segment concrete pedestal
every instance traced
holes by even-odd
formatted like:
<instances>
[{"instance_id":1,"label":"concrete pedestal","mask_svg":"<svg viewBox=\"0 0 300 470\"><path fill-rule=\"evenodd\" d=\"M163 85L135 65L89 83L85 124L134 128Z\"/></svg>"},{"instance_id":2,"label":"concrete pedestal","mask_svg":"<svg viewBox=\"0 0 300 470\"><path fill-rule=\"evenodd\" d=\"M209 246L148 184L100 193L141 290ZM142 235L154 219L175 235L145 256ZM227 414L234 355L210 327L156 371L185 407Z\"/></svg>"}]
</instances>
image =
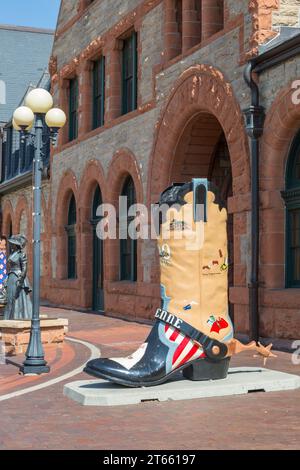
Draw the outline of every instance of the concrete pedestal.
<instances>
[{"instance_id":1,"label":"concrete pedestal","mask_svg":"<svg viewBox=\"0 0 300 470\"><path fill-rule=\"evenodd\" d=\"M97 380L77 381L65 385L64 390L64 395L83 405L96 406L106 406L131 405L149 401L173 401L246 394L256 392L266 392L286 390L291 390L300 388L300 376L280 372L262 368L233 368L229 370L228 376L225 380L194 382L183 379L181 373L173 380L159 386L146 388L130 388L115 384L109 382L101 379Z\"/></svg>"},{"instance_id":2,"label":"concrete pedestal","mask_svg":"<svg viewBox=\"0 0 300 470\"><path fill-rule=\"evenodd\" d=\"M11 356L25 353L29 342L31 322L30 320L23 321L19 320L0 320L0 340L4 345L5 354ZM41 335L43 344L63 343L65 335L68 331L68 320L59 318L46 318L41 320Z\"/></svg>"}]
</instances>

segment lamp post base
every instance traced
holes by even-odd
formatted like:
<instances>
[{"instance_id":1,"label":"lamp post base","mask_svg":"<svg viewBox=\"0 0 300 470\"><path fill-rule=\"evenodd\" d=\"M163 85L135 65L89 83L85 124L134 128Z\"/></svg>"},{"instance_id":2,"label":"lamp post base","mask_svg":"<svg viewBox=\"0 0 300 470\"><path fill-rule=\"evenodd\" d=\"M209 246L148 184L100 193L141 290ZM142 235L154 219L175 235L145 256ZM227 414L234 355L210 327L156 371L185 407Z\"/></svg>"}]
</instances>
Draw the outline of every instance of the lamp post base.
<instances>
[{"instance_id":1,"label":"lamp post base","mask_svg":"<svg viewBox=\"0 0 300 470\"><path fill-rule=\"evenodd\" d=\"M24 375L32 374L35 375L39 375L50 372L50 367L48 366L46 361L41 361L38 364L36 360L31 363L30 364L30 359L26 360L20 368L20 372Z\"/></svg>"},{"instance_id":2,"label":"lamp post base","mask_svg":"<svg viewBox=\"0 0 300 470\"><path fill-rule=\"evenodd\" d=\"M24 365L20 368L20 372L24 375L28 375L30 374L35 375L39 375L47 373L51 372L50 371L50 367L46 366L24 366Z\"/></svg>"}]
</instances>

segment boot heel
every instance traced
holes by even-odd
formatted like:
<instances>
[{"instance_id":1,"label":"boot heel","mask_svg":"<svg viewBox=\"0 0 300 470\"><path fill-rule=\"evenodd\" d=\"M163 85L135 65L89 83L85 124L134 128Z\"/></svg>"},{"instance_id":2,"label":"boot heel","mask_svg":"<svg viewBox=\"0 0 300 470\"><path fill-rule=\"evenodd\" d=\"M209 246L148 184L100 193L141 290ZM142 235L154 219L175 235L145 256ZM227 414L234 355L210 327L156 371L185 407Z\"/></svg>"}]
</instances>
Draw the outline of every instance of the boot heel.
<instances>
[{"instance_id":1,"label":"boot heel","mask_svg":"<svg viewBox=\"0 0 300 470\"><path fill-rule=\"evenodd\" d=\"M226 358L221 361L213 361L207 358L205 358L194 362L194 363L187 367L183 371L183 375L186 379L194 381L216 380L225 379L227 376L230 362L230 358Z\"/></svg>"}]
</instances>

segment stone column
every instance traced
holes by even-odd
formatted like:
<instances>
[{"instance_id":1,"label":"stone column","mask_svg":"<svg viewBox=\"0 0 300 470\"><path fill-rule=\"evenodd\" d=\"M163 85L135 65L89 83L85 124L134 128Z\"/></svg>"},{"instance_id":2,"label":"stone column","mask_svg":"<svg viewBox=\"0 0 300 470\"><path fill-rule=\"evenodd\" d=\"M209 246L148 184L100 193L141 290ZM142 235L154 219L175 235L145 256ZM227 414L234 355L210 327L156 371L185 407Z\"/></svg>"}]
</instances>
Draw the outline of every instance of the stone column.
<instances>
[{"instance_id":1,"label":"stone column","mask_svg":"<svg viewBox=\"0 0 300 470\"><path fill-rule=\"evenodd\" d=\"M106 58L106 99L105 122L108 123L121 115L122 71L122 60L121 53L123 46L123 41L118 39L111 43L106 46L103 52Z\"/></svg>"},{"instance_id":2,"label":"stone column","mask_svg":"<svg viewBox=\"0 0 300 470\"><path fill-rule=\"evenodd\" d=\"M202 41L208 38L214 34L222 29L224 24L224 0L202 0Z\"/></svg>"},{"instance_id":3,"label":"stone column","mask_svg":"<svg viewBox=\"0 0 300 470\"><path fill-rule=\"evenodd\" d=\"M183 53L189 49L197 44L201 42L201 31L200 12L197 8L196 2L200 4L199 0L183 0L182 17L182 39Z\"/></svg>"},{"instance_id":4,"label":"stone column","mask_svg":"<svg viewBox=\"0 0 300 470\"><path fill-rule=\"evenodd\" d=\"M165 0L165 54L165 60L168 61L180 54L182 50L182 39L181 35L180 30L176 16L176 3L181 3L174 0Z\"/></svg>"},{"instance_id":5,"label":"stone column","mask_svg":"<svg viewBox=\"0 0 300 470\"><path fill-rule=\"evenodd\" d=\"M59 81L59 107L66 113L67 119L66 125L61 129L58 135L58 146L60 147L64 144L68 142L69 132L69 89L70 83L69 85L69 80L64 78L60 78Z\"/></svg>"}]
</instances>

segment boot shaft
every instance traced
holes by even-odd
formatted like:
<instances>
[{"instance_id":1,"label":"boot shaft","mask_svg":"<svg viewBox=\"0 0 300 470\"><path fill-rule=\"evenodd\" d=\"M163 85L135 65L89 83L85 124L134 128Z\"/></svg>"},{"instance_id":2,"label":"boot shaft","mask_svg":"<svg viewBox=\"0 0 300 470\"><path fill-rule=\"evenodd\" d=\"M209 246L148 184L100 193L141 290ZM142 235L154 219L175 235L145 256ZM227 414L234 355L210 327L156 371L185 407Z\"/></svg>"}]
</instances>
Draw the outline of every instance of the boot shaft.
<instances>
[{"instance_id":1,"label":"boot shaft","mask_svg":"<svg viewBox=\"0 0 300 470\"><path fill-rule=\"evenodd\" d=\"M233 337L233 330L232 325L228 312L228 258L227 235L227 209L218 203L216 194L207 180L195 180L190 184L173 186L165 191L161 198L161 208L165 204L158 242L160 259L162 308L172 313L206 334L218 340L227 341Z\"/></svg>"}]
</instances>

